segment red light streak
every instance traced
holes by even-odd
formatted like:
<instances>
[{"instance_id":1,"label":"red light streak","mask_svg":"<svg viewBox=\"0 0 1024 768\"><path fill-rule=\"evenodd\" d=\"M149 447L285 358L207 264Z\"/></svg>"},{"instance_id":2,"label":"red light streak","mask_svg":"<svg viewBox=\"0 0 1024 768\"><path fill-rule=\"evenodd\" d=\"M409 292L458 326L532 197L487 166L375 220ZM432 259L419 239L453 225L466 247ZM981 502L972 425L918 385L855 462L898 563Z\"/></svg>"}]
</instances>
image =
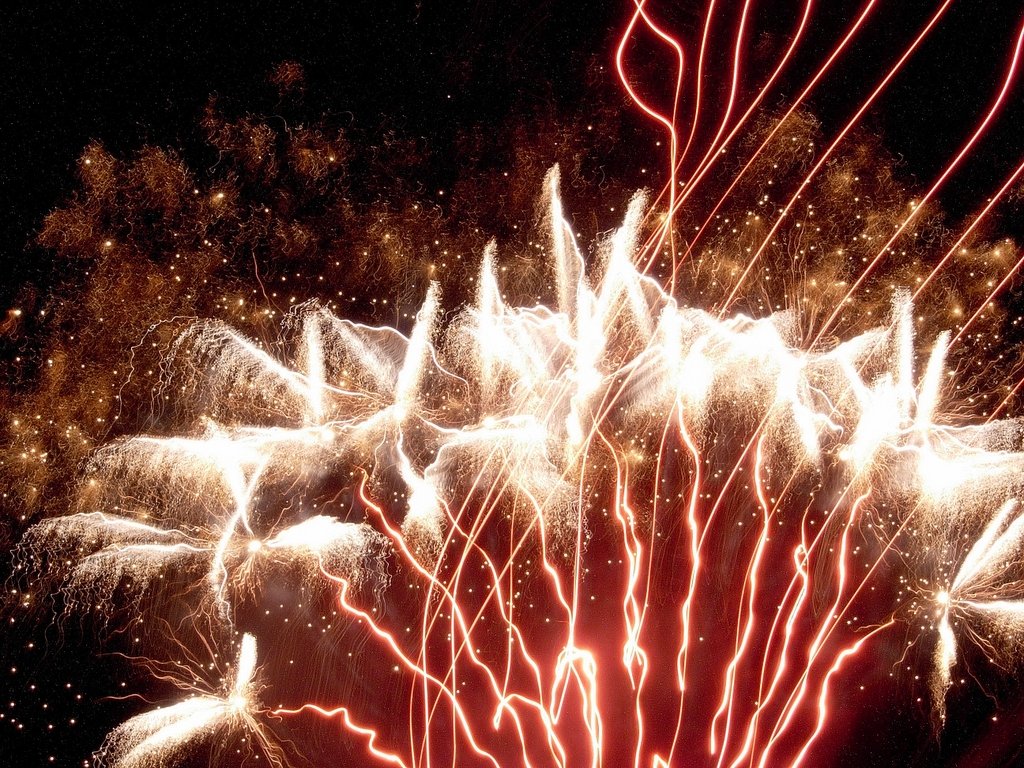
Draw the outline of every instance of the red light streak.
<instances>
[{"instance_id":1,"label":"red light streak","mask_svg":"<svg viewBox=\"0 0 1024 768\"><path fill-rule=\"evenodd\" d=\"M853 283L844 298L825 322L818 334L816 341L820 339L836 320L848 300L875 269L878 264L927 202L931 200L964 159L972 151L1004 104L1018 70L1018 65L1024 43L1024 26L1022 26L1016 42L1012 56L999 91L989 109L980 123L955 156L946 166L911 214L904 220L874 258Z\"/></svg>"},{"instance_id":2,"label":"red light streak","mask_svg":"<svg viewBox=\"0 0 1024 768\"><path fill-rule=\"evenodd\" d=\"M838 147L871 107L901 69L921 45L951 5L953 0L946 0L933 15L908 47L836 136L801 182L787 204L735 283L729 295L721 307L719 316L723 317L734 302L740 289L787 215L790 213L800 196L807 188L812 180L825 165ZM823 327L828 327L835 318L834 315Z\"/></svg>"},{"instance_id":3,"label":"red light streak","mask_svg":"<svg viewBox=\"0 0 1024 768\"><path fill-rule=\"evenodd\" d=\"M849 46L878 4L868 1L778 122L738 170L679 258L675 243L677 217L790 64L806 34L814 3L808 0L785 51L745 110L740 102L745 47L755 3L744 2L733 33L724 107L702 154L697 146L715 1L708 2L700 37L690 129L680 150L680 111L686 83L686 46L658 23L647 0L637 0L614 55L617 73L629 98L669 136L668 181L653 205L634 197L622 228L603 243L604 272L587 268L559 200L557 171L547 177L555 309L507 305L498 283L493 243L484 252L475 303L441 331L439 287L432 285L408 335L337 320L317 307L292 319L304 332L297 372L234 332L203 324L188 331L238 355L245 376L258 369L288 393L278 407L302 426L218 426L206 417L203 439L139 438L118 444L119 459L142 475L169 454L229 499L213 522L171 529L98 513L71 515L26 537L27 560L45 561L47 541L72 527L94 546L70 572L70 585L101 555L207 558L212 604L195 609L208 623L236 627L232 595L253 590L265 552L314 561L310 571L349 626L365 630L372 681L398 680L353 702L312 701L262 708L254 636L246 633L233 687L201 692L202 716L257 729L259 715L332 719L373 761L408 768L454 765L663 768L680 765L795 767L811 761L834 714L841 671L877 636L952 595L914 584L881 608L866 597L912 531L952 506L922 466L930 457L949 466L983 451L933 420L946 353L1019 274L1024 255L1006 272L948 345L940 335L922 377L915 376L911 305L899 303L889 324L826 350L818 347L852 298L976 146L1007 102L1024 43L1022 27L998 94L969 137L802 348L778 319L726 318L798 200L940 21L953 1L943 1L806 172L718 305L702 311L682 306L676 290L680 267L745 175ZM370 605L355 576L323 554L324 542L281 530L290 508L265 525L255 513L263 484L282 483L307 462L328 465L351 498L351 524L318 512L312 522L328 523L356 567L375 536L384 543L408 595ZM654 106L627 72L626 49L641 24L671 51L675 64L671 110ZM917 299L1024 172L1022 162L918 286ZM979 592L961 606L997 613L1018 609L1013 598ZM339 354L338 370L364 366L368 385L333 385L329 353ZM667 245L673 257L666 290L649 275ZM173 682L203 664L183 647L186 662L159 676ZM962 631L988 651L997 647L968 626ZM439 392L449 396L443 409L427 406ZM167 742L179 732L150 728ZM664 216L653 232L641 222ZM1004 410L1024 381L994 411Z\"/></svg>"}]
</instances>

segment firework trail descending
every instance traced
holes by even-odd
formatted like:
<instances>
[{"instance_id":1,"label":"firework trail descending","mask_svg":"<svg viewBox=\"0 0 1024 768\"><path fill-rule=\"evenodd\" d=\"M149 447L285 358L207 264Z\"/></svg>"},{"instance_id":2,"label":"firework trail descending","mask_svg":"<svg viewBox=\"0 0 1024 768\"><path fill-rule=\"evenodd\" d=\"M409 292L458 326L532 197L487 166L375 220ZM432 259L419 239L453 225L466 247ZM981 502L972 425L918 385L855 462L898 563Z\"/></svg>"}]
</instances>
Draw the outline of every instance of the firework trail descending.
<instances>
[{"instance_id":1,"label":"firework trail descending","mask_svg":"<svg viewBox=\"0 0 1024 768\"><path fill-rule=\"evenodd\" d=\"M797 307L750 316L734 310L787 216L853 126L945 12L943 4L832 143L806 166L795 193L731 269L712 271L725 299L702 310L685 303L682 283L702 276L698 242L717 223L718 205L681 247L676 219L755 112L804 34L810 2L775 70L747 106L737 90L747 5L738 19L730 96L702 151L700 90L682 138L683 48L638 1L618 52L618 69L629 96L669 134L668 181L660 196L634 195L619 226L586 257L563 209L557 166L542 183L550 305L525 303L503 279L501 249L494 241L480 254L471 301L451 305L432 282L407 333L350 321L312 300L288 313L280 355L222 321L187 322L163 355L160 390L194 425L187 434L125 437L94 451L80 481L76 510L29 527L15 554L18 573L58 599L65 617L96 609L110 621L153 625L148 636L172 642L174 660L144 657L141 663L183 695L116 727L95 755L101 766L173 766L195 751L280 766L299 761L333 765L341 751L369 764L408 766L768 766L828 763L819 752L841 696L855 702L856 675L868 664L895 667L924 647L934 718L941 728L965 647L1010 667L1024 629L1024 516L1020 508L1024 434L1017 420L954 421L948 357L981 308L956 333L925 338L914 316L923 291L1024 169L1022 164L913 292L895 287L878 322L842 325L844 312L997 114L1016 76L1021 37L987 115L917 206L874 243L853 279L829 281L831 305L817 321ZM628 76L627 43L640 28L667 45L679 67L671 110L654 108ZM309 630L338 635L326 673L313 654L295 667L268 604L302 601L331 624ZM871 2L735 178L748 172L775 136L799 125L797 109L874 10ZM297 722L331 734L331 747L303 745ZM983 308L1004 290L1019 263L990 285ZM695 66L703 69L713 2Z\"/></svg>"}]
</instances>

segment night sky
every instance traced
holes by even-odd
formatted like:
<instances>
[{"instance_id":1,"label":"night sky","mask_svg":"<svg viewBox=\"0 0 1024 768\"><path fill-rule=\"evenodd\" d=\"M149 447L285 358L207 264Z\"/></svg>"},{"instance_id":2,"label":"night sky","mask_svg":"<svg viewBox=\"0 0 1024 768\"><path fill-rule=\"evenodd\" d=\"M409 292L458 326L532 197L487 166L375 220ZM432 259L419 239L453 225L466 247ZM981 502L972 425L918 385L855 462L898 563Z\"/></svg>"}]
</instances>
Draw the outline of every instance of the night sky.
<instances>
[{"instance_id":1,"label":"night sky","mask_svg":"<svg viewBox=\"0 0 1024 768\"><path fill-rule=\"evenodd\" d=\"M16 307L32 316L1 327L0 371L6 378L3 413L32 397L52 341L67 329L36 317L63 299L71 303L91 278L90 265L37 240L47 214L68 203L81 188L79 158L96 142L116 158L130 158L144 146L172 148L202 181L218 179L218 155L199 128L211 104L230 120L252 114L289 129L312 125L344 134L353 160L336 194L361 211L420 198L440 223L465 215L464 222L435 224L441 234L477 227L467 247L518 237L514 221L532 222L531 195L517 185L503 202L466 200L500 192L502 173L511 172L516 185L537 182L534 171L572 156L576 183L565 193L576 224L590 237L615 226L632 189L658 184L665 161L658 131L630 104L615 75L614 51L633 4L576 0L369 2L69 2L14 2L0 20L0 266L0 320ZM138 711L139 700L115 697L147 690L147 674L115 654L100 654L95 616L50 623L43 612L28 619L15 602L3 612L0 718L0 765L83 765L117 722ZM896 160L896 178L910 190L925 188L976 125L1004 70L1021 22L1020 2L959 3L864 122ZM984 694L965 695L959 719L939 744L930 732L926 705L915 701L927 688L907 682L907 701L897 701L886 670L878 674L883 696L851 719L847 745L827 765L1013 765L1024 759L1024 689L1005 679L992 685L1001 702L997 711ZM829 137L917 31L933 4L893 1L809 105ZM1018 82L1006 110L966 169L952 180L941 200L954 229L1021 159L1024 87ZM821 3L805 50L773 96L772 108L785 104L860 6L846 1ZM3 499L0 546L13 547L31 521L61 512L69 474L48 479L51 500L30 505L16 492ZM752 51L776 51L800 5L773 0L756 5ZM667 29L693 37L702 9L681 0L651 5ZM653 94L664 94L665 61L638 42L630 60ZM300 261L314 275L321 268L302 254L277 263L261 254L261 275L283 273ZM401 324L401 320L353 297L353 314L360 319ZM223 284L251 283L253 259L242 257ZM1001 225L1003 233L1024 233L1019 203ZM764 71L765 56L751 54L751 72ZM98 444L121 433L115 430L94 437ZM368 297L387 289L363 283ZM723 83L710 79L709 89L720 96ZM124 431L149 427L141 418Z\"/></svg>"}]
</instances>

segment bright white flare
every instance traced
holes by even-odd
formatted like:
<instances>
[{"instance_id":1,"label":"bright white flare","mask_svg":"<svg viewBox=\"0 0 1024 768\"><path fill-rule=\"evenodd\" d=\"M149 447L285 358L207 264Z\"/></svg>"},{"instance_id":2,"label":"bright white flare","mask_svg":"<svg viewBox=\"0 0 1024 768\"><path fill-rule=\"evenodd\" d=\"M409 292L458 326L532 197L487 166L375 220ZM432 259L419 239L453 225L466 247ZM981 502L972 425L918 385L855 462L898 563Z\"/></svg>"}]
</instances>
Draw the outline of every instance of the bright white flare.
<instances>
[{"instance_id":1,"label":"bright white flare","mask_svg":"<svg viewBox=\"0 0 1024 768\"><path fill-rule=\"evenodd\" d=\"M1019 584L1014 577L1024 546L1024 511L1014 516L1020 506L1015 499L1009 499L994 515L966 555L948 588L936 593L935 601L939 608L938 634L932 683L936 711L940 718L945 718L944 698L952 682L951 670L957 662L957 645L952 623L957 619L969 623L981 621L987 628L987 637L979 638L996 656L1000 655L1000 646L993 644L1002 641L1002 649L1014 648L1019 642L1016 637L1024 627L1024 603Z\"/></svg>"},{"instance_id":2,"label":"bright white flare","mask_svg":"<svg viewBox=\"0 0 1024 768\"><path fill-rule=\"evenodd\" d=\"M982 502L1000 506L945 589L936 594L935 698L942 702L957 658L957 630L974 622L1024 625L1024 605L1007 569L1024 536L1024 514L1011 519L1015 478L1024 467L1019 426L1009 422L955 429L938 425L949 335L939 335L918 378L912 307L906 294L896 293L890 323L828 348L803 349L793 315L724 318L680 304L635 264L644 197L633 198L623 224L601 247L596 271L590 274L561 209L555 170L547 178L555 308L513 306L502 296L495 243L484 250L475 301L444 328L439 287L431 285L408 336L394 329L368 327L339 318L314 302L299 306L288 319L296 352L287 363L219 322L196 322L173 345L165 386L185 393L199 425L191 438L138 437L114 443L95 454L82 494L94 510L117 506L119 517L93 512L48 520L30 529L22 548L31 558L90 545L63 577L73 585L128 577L150 582L176 558L202 562L223 623L232 626L239 581L259 585L260 567L282 559L356 583L384 556L384 538L366 523L343 521L325 513L266 511L262 494L278 484L344 484L351 490L364 472L395 501L386 513L396 518L416 557L431 562L441 551L459 505L481 482L493 487L500 481L530 501L547 536L586 539L580 464L598 424L610 433L639 434L653 415L684 408L695 442L718 440L715 414L726 410L737 423L761 424L768 442L802 466L838 473L841 488L888 482L921 502L922 528L935 533L937 550L949 550L955 534L976 528ZM251 680L255 670L255 637L244 635L236 679L226 696L203 695L131 719L112 733L102 753L108 765L147 765L154 755L170 755L194 737L251 714ZM569 645L558 674L591 675L587 653Z\"/></svg>"},{"instance_id":3,"label":"bright white flare","mask_svg":"<svg viewBox=\"0 0 1024 768\"><path fill-rule=\"evenodd\" d=\"M138 715L126 721L109 734L101 749L94 755L98 765L113 768L151 768L173 764L180 759L184 751L197 739L210 738L220 732L254 726L253 678L256 671L256 640L250 633L243 635L233 683L223 696L198 695L172 705Z\"/></svg>"}]
</instances>

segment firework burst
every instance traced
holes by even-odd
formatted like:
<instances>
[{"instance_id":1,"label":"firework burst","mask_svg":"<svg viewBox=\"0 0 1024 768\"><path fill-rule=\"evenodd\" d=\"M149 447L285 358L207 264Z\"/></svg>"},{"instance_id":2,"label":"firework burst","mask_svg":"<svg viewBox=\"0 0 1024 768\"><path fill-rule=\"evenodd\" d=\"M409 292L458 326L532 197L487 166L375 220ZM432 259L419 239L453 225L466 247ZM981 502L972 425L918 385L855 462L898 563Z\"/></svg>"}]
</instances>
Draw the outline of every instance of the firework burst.
<instances>
[{"instance_id":1,"label":"firework burst","mask_svg":"<svg viewBox=\"0 0 1024 768\"><path fill-rule=\"evenodd\" d=\"M69 510L29 526L15 551L15 573L28 592L50 594L63 622L96 611L112 636L129 630L154 646L133 648L132 660L184 695L125 720L94 754L99 766L171 766L197 754L249 764L334 763L342 753L357 761L405 766L792 766L831 763L823 753L842 698L858 703L865 670L917 664L930 684L930 709L940 729L952 716L947 701L967 648L1011 670L1024 624L1024 519L1020 507L1023 432L1015 420L997 418L1012 403L1015 387L981 419L965 418L950 357L993 312L1017 270L1009 241L984 248L984 270L962 257L973 233L1024 170L1017 166L982 210L953 236L928 240L931 203L1012 94L1024 32L1017 41L989 108L930 188L917 200L864 201L860 172L875 158L841 149L861 118L948 11L939 5L852 116L824 143L802 105L875 10L868 2L788 108L767 118L762 104L806 33L811 2L755 97L744 102L737 84L749 3L738 15L728 100L708 136L699 86L688 118L681 107L688 50L638 1L621 37L615 64L627 93L666 134L668 180L660 195L633 194L617 227L585 250L565 208L557 165L542 179L540 230L530 245L539 301L496 240L465 259L454 291L429 264L428 279L399 327L354 321L335 302L293 300L273 344L230 321L163 317L132 350L130 382L146 344L154 349L151 427L90 449ZM664 46L677 67L668 110L657 107L630 73L630 47L642 30ZM929 291L948 270L974 268L991 279L928 304ZM204 216L231 218L234 192L225 185L203 203ZM87 180L114 173L106 156L89 149ZM711 2L696 57L702 73L715 9ZM66 210L50 219L47 235L74 233ZM960 317L952 332L934 333L924 317ZM322 180L330 172L301 153L303 172ZM871 191L882 199L890 182L880 170ZM713 195L715 170L728 163L727 182ZM314 149L335 161L330 141ZM786 180L782 200L770 188Z\"/></svg>"}]
</instances>

